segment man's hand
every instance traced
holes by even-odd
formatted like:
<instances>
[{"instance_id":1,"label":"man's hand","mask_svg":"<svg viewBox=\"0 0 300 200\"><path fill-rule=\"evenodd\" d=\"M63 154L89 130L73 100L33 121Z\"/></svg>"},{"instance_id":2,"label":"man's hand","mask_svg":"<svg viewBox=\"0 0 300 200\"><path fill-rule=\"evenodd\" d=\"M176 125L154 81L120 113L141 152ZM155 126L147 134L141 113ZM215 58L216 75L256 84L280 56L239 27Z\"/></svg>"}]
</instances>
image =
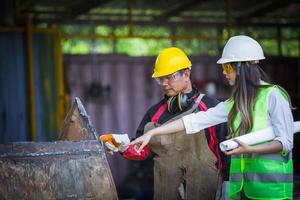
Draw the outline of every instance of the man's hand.
<instances>
[{"instance_id":1,"label":"man's hand","mask_svg":"<svg viewBox=\"0 0 300 200\"><path fill-rule=\"evenodd\" d=\"M137 145L140 147L137 149L137 153L140 153L143 149L149 142L152 136L151 132L150 131L141 136L137 138L133 141L128 144L131 145Z\"/></svg>"},{"instance_id":2,"label":"man's hand","mask_svg":"<svg viewBox=\"0 0 300 200\"><path fill-rule=\"evenodd\" d=\"M104 143L106 147L112 155L115 152L123 152L128 148L127 145L128 145L130 141L128 135L126 134L104 134L106 135L101 135L99 139L104 142Z\"/></svg>"}]
</instances>

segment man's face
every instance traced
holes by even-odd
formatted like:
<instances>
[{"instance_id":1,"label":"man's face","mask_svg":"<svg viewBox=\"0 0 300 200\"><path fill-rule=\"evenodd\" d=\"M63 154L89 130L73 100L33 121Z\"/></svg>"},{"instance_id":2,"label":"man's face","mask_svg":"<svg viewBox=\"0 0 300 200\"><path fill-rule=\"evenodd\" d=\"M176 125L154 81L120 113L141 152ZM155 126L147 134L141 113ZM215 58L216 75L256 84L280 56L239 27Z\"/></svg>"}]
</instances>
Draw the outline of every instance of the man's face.
<instances>
[{"instance_id":1,"label":"man's face","mask_svg":"<svg viewBox=\"0 0 300 200\"><path fill-rule=\"evenodd\" d=\"M185 70L181 72L178 71L172 74L166 76L160 77L156 79L164 93L168 96L174 96L181 92L183 92L184 93L188 86L188 84L190 81L190 72L189 70Z\"/></svg>"}]
</instances>

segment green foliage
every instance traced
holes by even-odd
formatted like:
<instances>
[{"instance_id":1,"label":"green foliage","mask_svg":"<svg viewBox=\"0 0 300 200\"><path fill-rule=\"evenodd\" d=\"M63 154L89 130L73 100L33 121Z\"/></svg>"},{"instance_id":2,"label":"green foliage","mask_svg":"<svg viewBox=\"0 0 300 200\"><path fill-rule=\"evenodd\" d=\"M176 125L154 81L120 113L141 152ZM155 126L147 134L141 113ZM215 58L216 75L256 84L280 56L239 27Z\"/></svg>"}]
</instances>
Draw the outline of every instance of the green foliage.
<instances>
[{"instance_id":1,"label":"green foliage","mask_svg":"<svg viewBox=\"0 0 300 200\"><path fill-rule=\"evenodd\" d=\"M279 54L278 49L279 51L278 46L278 44L276 40L261 40L259 41L266 55L270 55L275 56Z\"/></svg>"},{"instance_id":2,"label":"green foliage","mask_svg":"<svg viewBox=\"0 0 300 200\"><path fill-rule=\"evenodd\" d=\"M149 36L151 33L151 36L168 36L172 35L170 33L170 29L163 27L146 27L138 26L134 26L133 29L133 34L136 35L145 36Z\"/></svg>"},{"instance_id":3,"label":"green foliage","mask_svg":"<svg viewBox=\"0 0 300 200\"><path fill-rule=\"evenodd\" d=\"M62 48L64 53L73 54L87 54L91 53L91 47L89 43L84 40L80 39L66 39L68 40L63 40Z\"/></svg>"},{"instance_id":4,"label":"green foliage","mask_svg":"<svg viewBox=\"0 0 300 200\"><path fill-rule=\"evenodd\" d=\"M64 25L66 26L62 26L61 28L64 33L71 34L87 34L94 33L94 31L95 27L93 26L86 25L78 26L68 25Z\"/></svg>"},{"instance_id":5,"label":"green foliage","mask_svg":"<svg viewBox=\"0 0 300 200\"><path fill-rule=\"evenodd\" d=\"M104 39L78 39L65 39L67 40L63 40L62 46L63 50L64 53L73 54L81 54L100 53L105 54L112 53L113 51L113 42L112 40Z\"/></svg>"},{"instance_id":6,"label":"green foliage","mask_svg":"<svg viewBox=\"0 0 300 200\"><path fill-rule=\"evenodd\" d=\"M202 28L196 27L186 28L178 26L173 28L158 26L157 27L151 26L132 26L132 34L136 37L128 37L129 33L129 29L128 26L122 26L112 27L103 25L99 26L92 25L80 26L74 26L68 25L62 27L62 31L67 34L89 34L101 36L97 39L85 39L71 38L63 40L63 52L73 54L85 54L94 53L109 54L113 53L120 54L126 54L130 56L155 56L164 48L174 45L185 50L186 53L190 55L201 55L216 56L222 54L222 49L226 42L229 34L227 29ZM300 29L282 28L280 34L282 35L281 46L281 51L279 47L277 38L279 29L269 28L257 28L249 27L247 28L231 29L231 35L238 35L243 34L251 36L257 39L263 47L265 54L275 56L280 54L280 52L285 56L299 57L299 45ZM177 40L172 40L172 35L179 36ZM111 38L112 35L121 37ZM218 40L218 38L223 38L223 40Z\"/></svg>"},{"instance_id":7,"label":"green foliage","mask_svg":"<svg viewBox=\"0 0 300 200\"><path fill-rule=\"evenodd\" d=\"M294 40L292 41L286 41L282 43L282 54L285 56L295 57L299 57L300 53L299 51L300 47L299 40L297 41L298 40Z\"/></svg>"},{"instance_id":8,"label":"green foliage","mask_svg":"<svg viewBox=\"0 0 300 200\"><path fill-rule=\"evenodd\" d=\"M114 33L116 35L126 35L130 32L129 31L127 26L119 26L115 28Z\"/></svg>"},{"instance_id":9,"label":"green foliage","mask_svg":"<svg viewBox=\"0 0 300 200\"><path fill-rule=\"evenodd\" d=\"M100 35L104 35L106 36L111 34L113 29L111 28L113 27L105 26L98 26L96 27L95 28L95 33Z\"/></svg>"},{"instance_id":10,"label":"green foliage","mask_svg":"<svg viewBox=\"0 0 300 200\"><path fill-rule=\"evenodd\" d=\"M214 56L219 55L218 45L216 41L206 41L202 40L200 41L196 39L191 39L193 40L180 40L175 42L175 46L176 46L182 49L189 55L203 55Z\"/></svg>"},{"instance_id":11,"label":"green foliage","mask_svg":"<svg viewBox=\"0 0 300 200\"><path fill-rule=\"evenodd\" d=\"M132 56L154 56L158 54L163 48L170 47L171 45L171 41L167 39L159 39L161 40L149 39L132 38L128 39L119 39L117 40L116 49L117 53L122 54L126 54Z\"/></svg>"}]
</instances>

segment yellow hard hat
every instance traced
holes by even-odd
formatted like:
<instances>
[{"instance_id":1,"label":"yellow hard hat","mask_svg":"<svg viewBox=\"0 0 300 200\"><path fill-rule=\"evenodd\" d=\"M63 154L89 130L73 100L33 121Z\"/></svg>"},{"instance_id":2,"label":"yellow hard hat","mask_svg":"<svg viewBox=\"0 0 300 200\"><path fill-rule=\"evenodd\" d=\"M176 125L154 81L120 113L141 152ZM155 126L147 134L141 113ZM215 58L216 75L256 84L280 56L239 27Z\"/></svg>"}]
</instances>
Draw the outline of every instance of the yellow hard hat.
<instances>
[{"instance_id":1,"label":"yellow hard hat","mask_svg":"<svg viewBox=\"0 0 300 200\"><path fill-rule=\"evenodd\" d=\"M156 60L154 68L154 72L152 76L154 78L160 77L172 74L173 73L182 69L189 68L192 66L191 62L187 56L181 49L175 47L171 47L169 48L163 49L161 53L158 56Z\"/></svg>"}]
</instances>

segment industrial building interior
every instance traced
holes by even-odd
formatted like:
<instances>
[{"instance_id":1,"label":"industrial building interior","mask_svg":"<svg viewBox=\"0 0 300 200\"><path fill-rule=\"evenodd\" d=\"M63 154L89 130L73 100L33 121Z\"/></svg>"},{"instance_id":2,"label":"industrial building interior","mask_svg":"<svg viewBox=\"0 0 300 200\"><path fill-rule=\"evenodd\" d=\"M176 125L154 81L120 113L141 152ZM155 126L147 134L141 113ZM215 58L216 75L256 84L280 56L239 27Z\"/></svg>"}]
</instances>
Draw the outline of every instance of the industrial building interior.
<instances>
[{"instance_id":1,"label":"industrial building interior","mask_svg":"<svg viewBox=\"0 0 300 200\"><path fill-rule=\"evenodd\" d=\"M1 0L0 5L0 73L1 79L0 122L0 154L4 153L4 146L9 143L30 141L35 142L53 142L58 140L63 122L76 97L80 98L98 134L117 133L126 133L132 138L136 138L136 130L146 111L163 96L159 86L151 77L156 57L162 49L173 46L183 49L192 61L192 82L202 92L223 101L230 97L231 89L223 75L221 67L216 63L228 38L235 35L248 35L259 41L263 48L266 58L260 65L273 81L287 90L295 108L292 112L295 121L300 121L300 0L268 0L264 1L232 0L221 1L217 0L188 0L184 1L174 0L157 1L129 0ZM145 161L131 161L124 158L118 153L114 155L106 154L119 199L153 199L153 162L150 158ZM295 134L293 151L294 173L294 199L300 198L300 134Z\"/></svg>"}]
</instances>

